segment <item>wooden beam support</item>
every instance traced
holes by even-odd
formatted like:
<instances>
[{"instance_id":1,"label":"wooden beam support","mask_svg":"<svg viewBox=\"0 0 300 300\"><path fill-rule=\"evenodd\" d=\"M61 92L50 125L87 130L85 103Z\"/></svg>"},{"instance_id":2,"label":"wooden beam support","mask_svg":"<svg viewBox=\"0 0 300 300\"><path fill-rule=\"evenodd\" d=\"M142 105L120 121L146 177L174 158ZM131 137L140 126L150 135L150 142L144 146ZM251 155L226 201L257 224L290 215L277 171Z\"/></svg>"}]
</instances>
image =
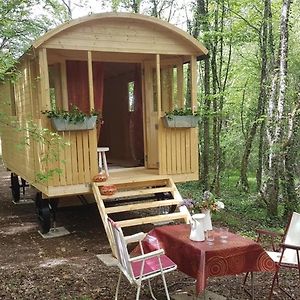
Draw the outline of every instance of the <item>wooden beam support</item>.
<instances>
[{"instance_id":1,"label":"wooden beam support","mask_svg":"<svg viewBox=\"0 0 300 300\"><path fill-rule=\"evenodd\" d=\"M184 81L183 68L183 64L181 61L177 66L177 104L179 108L183 108L184 106Z\"/></svg>"},{"instance_id":2,"label":"wooden beam support","mask_svg":"<svg viewBox=\"0 0 300 300\"><path fill-rule=\"evenodd\" d=\"M66 65L66 61L64 61L60 63L61 78L62 92L62 107L64 110L68 110L68 98L67 81L67 76Z\"/></svg>"},{"instance_id":3,"label":"wooden beam support","mask_svg":"<svg viewBox=\"0 0 300 300\"><path fill-rule=\"evenodd\" d=\"M94 93L93 78L93 74L92 57L92 52L90 51L88 51L88 76L89 92L90 110L94 109Z\"/></svg>"},{"instance_id":4,"label":"wooden beam support","mask_svg":"<svg viewBox=\"0 0 300 300\"><path fill-rule=\"evenodd\" d=\"M157 89L157 107L158 117L158 121L160 121L161 115L161 78L160 61L160 55L158 54L156 54L156 77L157 81L156 85Z\"/></svg>"},{"instance_id":5,"label":"wooden beam support","mask_svg":"<svg viewBox=\"0 0 300 300\"><path fill-rule=\"evenodd\" d=\"M191 60L190 64L191 70L191 106L193 113L197 106L197 60L196 56L191 56Z\"/></svg>"},{"instance_id":6,"label":"wooden beam support","mask_svg":"<svg viewBox=\"0 0 300 300\"><path fill-rule=\"evenodd\" d=\"M47 57L47 48L43 48L39 50L39 68L40 76L41 96L41 110L49 110L51 109L50 96L49 75Z\"/></svg>"}]
</instances>

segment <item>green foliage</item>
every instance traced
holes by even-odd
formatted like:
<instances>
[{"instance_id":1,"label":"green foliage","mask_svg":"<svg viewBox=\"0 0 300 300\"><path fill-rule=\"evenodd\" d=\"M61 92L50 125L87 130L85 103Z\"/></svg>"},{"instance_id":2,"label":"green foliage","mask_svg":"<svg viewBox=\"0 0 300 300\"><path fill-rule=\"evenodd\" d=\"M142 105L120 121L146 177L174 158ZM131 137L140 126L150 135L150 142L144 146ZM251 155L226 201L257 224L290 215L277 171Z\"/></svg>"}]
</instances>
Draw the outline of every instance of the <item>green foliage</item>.
<instances>
[{"instance_id":1,"label":"green foliage","mask_svg":"<svg viewBox=\"0 0 300 300\"><path fill-rule=\"evenodd\" d=\"M174 110L170 112L166 112L165 114L168 118L172 119L173 116L188 116L192 115L197 116L200 114L198 113L200 112L196 111L193 112L192 108L175 108Z\"/></svg>"},{"instance_id":2,"label":"green foliage","mask_svg":"<svg viewBox=\"0 0 300 300\"><path fill-rule=\"evenodd\" d=\"M71 123L80 123L84 122L85 119L92 116L100 116L101 118L101 113L94 110L94 109L90 111L91 112L87 114L81 111L80 110L76 105L72 105L70 110L68 111L61 109L55 108L51 110L46 110L41 112L44 114L49 118L59 118L67 120Z\"/></svg>"},{"instance_id":3,"label":"green foliage","mask_svg":"<svg viewBox=\"0 0 300 300\"><path fill-rule=\"evenodd\" d=\"M42 170L36 173L36 182L44 182L52 178L56 175L60 175L63 171L59 168L55 167L51 168L50 165L59 162L63 164L66 162L59 159L59 151L70 145L58 134L46 128L42 128L37 124L32 121L27 121L26 126L22 126L17 122L5 123L9 126L11 126L21 133L23 137L21 139L16 146L22 151L27 147L31 146L32 143L35 142L40 146L40 149L44 149L40 153L40 157L39 157L41 164Z\"/></svg>"},{"instance_id":4,"label":"green foliage","mask_svg":"<svg viewBox=\"0 0 300 300\"><path fill-rule=\"evenodd\" d=\"M55 27L63 22L67 19L66 11L63 5L57 0L5 0L0 2L0 80L2 80L12 72L12 68L15 62L15 59L22 55L29 47L32 42L51 28Z\"/></svg>"},{"instance_id":5,"label":"green foliage","mask_svg":"<svg viewBox=\"0 0 300 300\"><path fill-rule=\"evenodd\" d=\"M253 238L257 237L255 231L258 228L262 228L277 231L281 231L285 226L288 220L282 219L283 213L283 204L280 205L280 217L276 218L268 218L266 208L259 200L258 196L255 191L255 177L249 177L250 188L251 192L248 194L243 192L236 188L236 183L239 177L238 172L232 172L223 176L222 183L223 188L222 201L225 205L225 208L212 215L213 224L217 226L225 225L229 227L231 231L237 232L244 235ZM202 199L202 186L197 182L188 182L183 184L179 184L178 188L183 198L198 199Z\"/></svg>"}]
</instances>

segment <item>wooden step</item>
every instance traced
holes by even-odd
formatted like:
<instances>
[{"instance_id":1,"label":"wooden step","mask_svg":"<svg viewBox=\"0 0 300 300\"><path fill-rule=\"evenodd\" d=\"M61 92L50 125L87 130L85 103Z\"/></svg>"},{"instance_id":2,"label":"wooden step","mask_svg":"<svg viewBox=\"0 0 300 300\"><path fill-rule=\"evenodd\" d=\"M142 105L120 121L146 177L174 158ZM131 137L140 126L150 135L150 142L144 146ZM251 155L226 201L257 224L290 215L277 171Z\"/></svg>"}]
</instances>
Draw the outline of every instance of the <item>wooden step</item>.
<instances>
[{"instance_id":1,"label":"wooden step","mask_svg":"<svg viewBox=\"0 0 300 300\"><path fill-rule=\"evenodd\" d=\"M109 179L105 182L97 183L92 183L92 188L98 208L110 245L114 254L116 255L116 246L109 228L107 219L109 214L131 211L146 210L144 209L158 208L157 213L160 207L172 206L174 205L178 206L182 202L182 198L176 186L171 178L159 175L159 178L152 179L146 178L140 178L132 180L128 179L124 179L115 183ZM158 223L181 219L188 224L190 216L188 210L166 214L161 214L118 221L118 224L122 227L127 227L152 223ZM99 186L115 184L117 188L116 194L111 196L105 196L100 194ZM171 199L162 199L155 201L152 199L151 195L159 194L161 193L170 193ZM106 207L107 203L113 204L114 200L119 203L111 207ZM128 203L129 204L122 203L123 201ZM150 198L146 196L150 194Z\"/></svg>"},{"instance_id":2,"label":"wooden step","mask_svg":"<svg viewBox=\"0 0 300 300\"><path fill-rule=\"evenodd\" d=\"M169 200L153 201L149 202L137 203L126 205L111 207L106 208L105 211L108 214L113 213L117 213L127 211L131 211L145 209L160 207L167 206L175 205L179 205L180 203L180 201L173 199L171 199Z\"/></svg>"},{"instance_id":3,"label":"wooden step","mask_svg":"<svg viewBox=\"0 0 300 300\"><path fill-rule=\"evenodd\" d=\"M108 185L112 184L116 185L117 188L121 189L138 188L147 187L164 186L168 185L169 181L169 179L167 178L163 178L159 179L151 180L144 178L136 178L132 180L128 178L127 180L125 179L119 180L115 182L109 178L107 181L94 183L98 186Z\"/></svg>"},{"instance_id":4,"label":"wooden step","mask_svg":"<svg viewBox=\"0 0 300 300\"><path fill-rule=\"evenodd\" d=\"M146 224L152 223L156 223L173 220L180 219L186 219L186 213L182 212L174 212L176 213L172 213L161 215L160 215L145 217L130 219L119 221L117 221L118 225L121 227L127 227Z\"/></svg>"},{"instance_id":5,"label":"wooden step","mask_svg":"<svg viewBox=\"0 0 300 300\"><path fill-rule=\"evenodd\" d=\"M172 192L174 189L171 187L162 187L158 188L152 188L140 189L136 189L124 191L117 192L113 195L109 196L102 195L101 197L103 200L108 199L112 199L126 197L130 197L148 195L157 193Z\"/></svg>"}]
</instances>

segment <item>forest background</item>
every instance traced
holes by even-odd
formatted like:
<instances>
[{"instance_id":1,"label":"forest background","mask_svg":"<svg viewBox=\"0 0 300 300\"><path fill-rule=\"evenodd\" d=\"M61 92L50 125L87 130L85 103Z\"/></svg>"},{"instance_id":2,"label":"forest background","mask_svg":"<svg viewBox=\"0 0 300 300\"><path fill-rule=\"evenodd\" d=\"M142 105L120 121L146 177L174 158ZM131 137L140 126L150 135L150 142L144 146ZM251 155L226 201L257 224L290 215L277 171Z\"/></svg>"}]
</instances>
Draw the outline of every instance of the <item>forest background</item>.
<instances>
[{"instance_id":1,"label":"forest background","mask_svg":"<svg viewBox=\"0 0 300 300\"><path fill-rule=\"evenodd\" d=\"M163 19L182 28L204 44L209 51L209 55L199 63L198 102L200 111L199 138L201 181L194 183L188 183L180 187L184 197L200 198L203 190L209 190L225 200L226 210L218 218L222 218L228 211L235 212L247 211L250 218L267 221L269 226L281 220L286 220L288 215L299 208L299 199L298 195L300 171L299 158L300 60L300 24L299 20L300 8L299 1L281 0L238 0L191 0L187 1L163 0L95 0L91 1L69 0L5 0L0 3L0 80L7 80L13 76L15 62L37 37L62 23L82 14L110 11L123 11L146 14ZM226 223L233 226L240 223L236 220L237 214L227 214ZM189 105L189 95L186 95L186 104ZM189 77L187 72L186 80L188 84Z\"/></svg>"}]
</instances>

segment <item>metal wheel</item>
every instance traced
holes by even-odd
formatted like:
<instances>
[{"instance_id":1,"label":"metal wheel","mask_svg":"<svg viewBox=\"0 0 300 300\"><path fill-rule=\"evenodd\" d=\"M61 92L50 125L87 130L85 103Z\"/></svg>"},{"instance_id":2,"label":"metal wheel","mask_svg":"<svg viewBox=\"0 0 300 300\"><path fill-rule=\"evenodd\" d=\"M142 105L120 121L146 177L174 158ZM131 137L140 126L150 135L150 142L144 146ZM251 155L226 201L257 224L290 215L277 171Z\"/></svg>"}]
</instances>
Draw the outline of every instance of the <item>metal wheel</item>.
<instances>
[{"instance_id":1,"label":"metal wheel","mask_svg":"<svg viewBox=\"0 0 300 300\"><path fill-rule=\"evenodd\" d=\"M41 233L44 234L48 233L51 227L51 215L50 211L49 202L47 199L42 199L42 193L40 192L38 192L35 199L36 211L40 228Z\"/></svg>"},{"instance_id":2,"label":"metal wheel","mask_svg":"<svg viewBox=\"0 0 300 300\"><path fill-rule=\"evenodd\" d=\"M20 190L19 177L15 173L11 173L11 186L12 196L15 202L19 202L20 200Z\"/></svg>"}]
</instances>

